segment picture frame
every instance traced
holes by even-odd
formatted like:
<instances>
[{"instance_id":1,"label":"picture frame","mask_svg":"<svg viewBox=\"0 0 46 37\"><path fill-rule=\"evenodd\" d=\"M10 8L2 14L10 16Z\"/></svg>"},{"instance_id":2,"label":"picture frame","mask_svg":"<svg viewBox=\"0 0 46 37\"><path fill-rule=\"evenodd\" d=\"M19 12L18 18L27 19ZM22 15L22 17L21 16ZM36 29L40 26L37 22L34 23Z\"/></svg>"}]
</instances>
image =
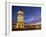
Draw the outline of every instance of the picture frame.
<instances>
[{"instance_id":1,"label":"picture frame","mask_svg":"<svg viewBox=\"0 0 46 37\"><path fill-rule=\"evenodd\" d=\"M14 34L15 32L16 31L12 31L12 6L28 6L37 7L41 7L41 10L43 9L43 4L39 4L33 3L22 3L10 2L5 2L5 16L6 14L5 19L5 35L10 34L8 33ZM43 11L41 11L41 12L42 12ZM42 24L41 23L41 25L42 25ZM41 28L42 30L42 27ZM34 30L33 29L33 31L34 31Z\"/></svg>"}]
</instances>

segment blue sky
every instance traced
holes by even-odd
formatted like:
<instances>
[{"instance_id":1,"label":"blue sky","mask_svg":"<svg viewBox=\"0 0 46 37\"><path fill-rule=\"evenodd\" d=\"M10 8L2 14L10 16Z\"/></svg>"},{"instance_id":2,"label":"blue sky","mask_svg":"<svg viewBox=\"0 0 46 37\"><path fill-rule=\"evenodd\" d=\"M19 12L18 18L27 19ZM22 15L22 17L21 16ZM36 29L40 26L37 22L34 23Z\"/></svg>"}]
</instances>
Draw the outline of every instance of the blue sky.
<instances>
[{"instance_id":1,"label":"blue sky","mask_svg":"<svg viewBox=\"0 0 46 37\"><path fill-rule=\"evenodd\" d=\"M41 20L41 7L34 7L22 6L12 6L12 22L15 23L17 19L17 13L19 10L23 10L24 14L24 22L27 23L31 23L40 22Z\"/></svg>"}]
</instances>

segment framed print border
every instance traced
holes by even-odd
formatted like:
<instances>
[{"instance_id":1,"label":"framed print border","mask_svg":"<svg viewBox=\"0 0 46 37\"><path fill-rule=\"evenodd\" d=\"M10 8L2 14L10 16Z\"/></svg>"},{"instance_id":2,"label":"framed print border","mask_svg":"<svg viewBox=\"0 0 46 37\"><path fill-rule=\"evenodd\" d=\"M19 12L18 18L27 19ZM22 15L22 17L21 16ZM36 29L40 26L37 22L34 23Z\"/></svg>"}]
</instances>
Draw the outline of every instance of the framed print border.
<instances>
[{"instance_id":1,"label":"framed print border","mask_svg":"<svg viewBox=\"0 0 46 37\"><path fill-rule=\"evenodd\" d=\"M5 35L6 35L10 34L11 30L11 20L12 22L11 18L12 20L11 14L12 16L10 9L8 8L12 8L10 6L10 4L14 5L12 4L16 5L14 4L18 5L19 4L23 6L25 4L26 4L27 7L27 5L28 4L29 7L29 5L32 6L40 6L38 5L43 6L43 4L39 4L33 3L21 3L11 2L5 2Z\"/></svg>"}]
</instances>

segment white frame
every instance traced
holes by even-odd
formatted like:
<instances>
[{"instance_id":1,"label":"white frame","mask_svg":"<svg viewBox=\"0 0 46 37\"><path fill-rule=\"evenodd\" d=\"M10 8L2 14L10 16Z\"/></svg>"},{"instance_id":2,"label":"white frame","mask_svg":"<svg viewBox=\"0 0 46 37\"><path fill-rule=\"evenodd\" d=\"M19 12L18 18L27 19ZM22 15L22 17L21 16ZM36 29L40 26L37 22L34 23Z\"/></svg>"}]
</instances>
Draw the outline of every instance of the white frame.
<instances>
[{"instance_id":1,"label":"white frame","mask_svg":"<svg viewBox=\"0 0 46 37\"><path fill-rule=\"evenodd\" d=\"M10 34L13 34L13 35L17 33L15 31L12 31L12 28L11 27L12 27L12 18L11 15L13 14L11 12L13 12L11 11L11 7L13 4L14 6L17 5L17 6L27 6L28 5L28 6L42 7L41 9L43 10L43 4L35 4L35 3L15 3L15 2L6 2L7 7L6 7L6 11L7 13L6 13L6 23L7 25L5 25L5 27L6 29L5 29L5 33L6 35L10 33ZM39 30L36 30L36 31L39 31ZM34 32L35 30L33 30ZM42 24L42 23L41 23ZM42 26L42 25L41 26ZM19 31L18 31L19 32ZM32 31L31 32L32 32Z\"/></svg>"}]
</instances>

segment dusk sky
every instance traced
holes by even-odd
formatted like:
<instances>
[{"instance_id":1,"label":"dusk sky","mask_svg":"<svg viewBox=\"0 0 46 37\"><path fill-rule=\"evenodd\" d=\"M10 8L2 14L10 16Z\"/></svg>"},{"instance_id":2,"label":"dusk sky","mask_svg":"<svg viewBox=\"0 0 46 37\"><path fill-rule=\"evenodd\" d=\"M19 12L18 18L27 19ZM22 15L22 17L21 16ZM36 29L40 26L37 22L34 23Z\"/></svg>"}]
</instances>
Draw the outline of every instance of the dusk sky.
<instances>
[{"instance_id":1,"label":"dusk sky","mask_svg":"<svg viewBox=\"0 0 46 37\"><path fill-rule=\"evenodd\" d=\"M21 8L23 10L24 14L24 22L27 23L32 23L41 22L41 7L34 7L22 6L12 6L12 22L15 23L17 18L17 13Z\"/></svg>"}]
</instances>

